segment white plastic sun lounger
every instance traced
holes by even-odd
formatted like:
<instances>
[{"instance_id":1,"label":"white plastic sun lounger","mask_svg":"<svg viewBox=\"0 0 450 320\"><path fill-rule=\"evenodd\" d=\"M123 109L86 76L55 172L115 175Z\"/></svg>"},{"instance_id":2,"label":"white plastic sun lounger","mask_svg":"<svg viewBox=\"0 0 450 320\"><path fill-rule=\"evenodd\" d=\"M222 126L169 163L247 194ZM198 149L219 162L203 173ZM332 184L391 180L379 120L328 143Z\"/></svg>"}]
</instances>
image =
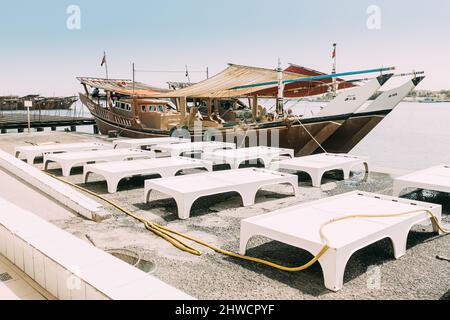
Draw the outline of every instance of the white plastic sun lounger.
<instances>
[{"instance_id":1,"label":"white plastic sun lounger","mask_svg":"<svg viewBox=\"0 0 450 320\"><path fill-rule=\"evenodd\" d=\"M312 185L315 187L320 187L322 178L325 172L339 169L343 170L344 175L344 179L348 179L350 176L351 169L356 166L363 165L365 166L366 175L369 171L369 167L368 158L366 157L355 156L346 154L337 154L326 153L314 155L294 158L272 163L272 169L285 169L305 172L309 174L312 180Z\"/></svg>"},{"instance_id":2,"label":"white plastic sun lounger","mask_svg":"<svg viewBox=\"0 0 450 320\"><path fill-rule=\"evenodd\" d=\"M236 149L228 149L216 150L212 152L205 152L202 154L202 158L209 161L213 161L214 164L229 164L232 169L238 169L241 164L246 161L254 161L261 160L267 169L275 159L278 159L282 156L294 157L294 149L286 149L261 146L257 147L244 148Z\"/></svg>"},{"instance_id":3,"label":"white plastic sun lounger","mask_svg":"<svg viewBox=\"0 0 450 320\"><path fill-rule=\"evenodd\" d=\"M394 190L393 192L394 196L399 196L402 191L407 188L423 189L441 192L450 193L450 166L446 165L441 165L418 171L394 179Z\"/></svg>"},{"instance_id":4,"label":"white plastic sun lounger","mask_svg":"<svg viewBox=\"0 0 450 320\"><path fill-rule=\"evenodd\" d=\"M209 171L212 171L212 164L206 161L184 157L173 157L169 158L149 159L142 160L126 161L111 162L88 165L84 165L84 174L83 181L87 184L90 173L94 173L102 176L106 179L109 193L116 193L118 184L123 178L141 175L146 175L157 174L164 178L165 177L175 176L179 172L185 169L203 168Z\"/></svg>"},{"instance_id":5,"label":"white plastic sun lounger","mask_svg":"<svg viewBox=\"0 0 450 320\"><path fill-rule=\"evenodd\" d=\"M236 192L241 195L244 206L250 206L254 204L257 191L263 187L269 185L286 183L292 185L296 197L299 195L298 184L298 178L294 175L287 174L263 169L251 168L230 170L196 174L166 178L146 180L144 193L145 203L149 202L150 194L152 190L156 190L162 193L169 195L175 199L178 209L178 215L180 219L187 219L190 215L190 210L194 202L200 197L229 192Z\"/></svg>"},{"instance_id":6,"label":"white plastic sun lounger","mask_svg":"<svg viewBox=\"0 0 450 320\"><path fill-rule=\"evenodd\" d=\"M211 141L205 141L203 142L177 143L169 144L160 144L152 147L151 149L152 151L164 153L174 157L182 155L183 153L210 152L215 150L224 149L235 149L236 147L235 143L230 143Z\"/></svg>"},{"instance_id":7,"label":"white plastic sun lounger","mask_svg":"<svg viewBox=\"0 0 450 320\"><path fill-rule=\"evenodd\" d=\"M162 137L158 138L154 138L134 139L125 139L117 140L113 141L114 148L128 148L139 149L143 147L149 147L160 144L184 143L188 143L192 141L190 139L186 139L174 137Z\"/></svg>"},{"instance_id":8,"label":"white plastic sun lounger","mask_svg":"<svg viewBox=\"0 0 450 320\"><path fill-rule=\"evenodd\" d=\"M240 246L240 253L245 254L248 241L252 236L262 236L309 251L312 255L317 255L323 247L324 243L319 233L321 226L330 220L350 215L366 214L371 215L385 215L402 213L425 209L432 211L440 221L442 206L433 204L356 191L329 198L302 204L270 213L246 219L241 221ZM323 232L329 241L328 246L330 247L318 261L321 266L323 272L325 287L336 292L342 288L345 268L348 261L355 252L380 240L387 238L392 240L395 258L399 258L405 254L408 234L413 225L429 220L429 216L425 213L417 213L406 216L379 218L358 218L336 222L323 227ZM438 232L437 227L433 226L434 231Z\"/></svg>"},{"instance_id":9,"label":"white plastic sun lounger","mask_svg":"<svg viewBox=\"0 0 450 320\"><path fill-rule=\"evenodd\" d=\"M132 149L111 149L109 150L102 150L82 152L76 152L57 154L48 154L44 155L44 170L47 170L49 162L57 162L61 167L64 178L70 176L71 169L76 166L82 166L86 164L99 162L118 161L137 159L150 159L155 158L155 153L151 151Z\"/></svg>"},{"instance_id":10,"label":"white plastic sun lounger","mask_svg":"<svg viewBox=\"0 0 450 320\"><path fill-rule=\"evenodd\" d=\"M113 149L112 145L108 144L104 144L95 142L88 142L84 143L58 144L43 145L37 146L20 146L15 148L15 156L17 159L21 155L25 155L28 164L33 164L36 157L42 156L48 153L62 153L66 152L87 151L99 150L108 149Z\"/></svg>"}]
</instances>

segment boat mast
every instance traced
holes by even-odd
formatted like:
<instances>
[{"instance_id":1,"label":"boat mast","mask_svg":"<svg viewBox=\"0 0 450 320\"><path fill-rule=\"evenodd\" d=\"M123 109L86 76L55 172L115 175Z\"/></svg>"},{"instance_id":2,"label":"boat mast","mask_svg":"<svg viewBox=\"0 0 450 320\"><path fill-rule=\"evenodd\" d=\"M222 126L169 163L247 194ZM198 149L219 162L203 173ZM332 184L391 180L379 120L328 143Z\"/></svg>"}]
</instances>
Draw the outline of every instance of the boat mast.
<instances>
[{"instance_id":1,"label":"boat mast","mask_svg":"<svg viewBox=\"0 0 450 320\"><path fill-rule=\"evenodd\" d=\"M189 66L185 65L185 75L189 84L191 82L190 80L190 77L188 67Z\"/></svg>"},{"instance_id":2,"label":"boat mast","mask_svg":"<svg viewBox=\"0 0 450 320\"><path fill-rule=\"evenodd\" d=\"M337 62L337 58L336 51L337 45L335 42L333 45L332 59L333 59L332 75L334 75L336 74ZM336 97L337 93L337 84L336 79L334 76L332 79L333 83L332 88L332 92L333 98Z\"/></svg>"},{"instance_id":3,"label":"boat mast","mask_svg":"<svg viewBox=\"0 0 450 320\"><path fill-rule=\"evenodd\" d=\"M133 61L132 66L132 91L133 97L134 99L135 91L135 65Z\"/></svg>"},{"instance_id":4,"label":"boat mast","mask_svg":"<svg viewBox=\"0 0 450 320\"><path fill-rule=\"evenodd\" d=\"M105 61L105 67L106 75L106 79L109 79L108 64L106 56L106 51L104 51Z\"/></svg>"},{"instance_id":5,"label":"boat mast","mask_svg":"<svg viewBox=\"0 0 450 320\"><path fill-rule=\"evenodd\" d=\"M283 72L280 59L279 57L278 62L277 74L278 84L277 104L277 114L282 117L284 113L284 108L283 101L284 103L283 93L284 89L283 80Z\"/></svg>"},{"instance_id":6,"label":"boat mast","mask_svg":"<svg viewBox=\"0 0 450 320\"><path fill-rule=\"evenodd\" d=\"M108 71L108 67L107 60L106 51L104 51L104 55L102 59L101 66L105 65L106 79L109 79Z\"/></svg>"}]
</instances>

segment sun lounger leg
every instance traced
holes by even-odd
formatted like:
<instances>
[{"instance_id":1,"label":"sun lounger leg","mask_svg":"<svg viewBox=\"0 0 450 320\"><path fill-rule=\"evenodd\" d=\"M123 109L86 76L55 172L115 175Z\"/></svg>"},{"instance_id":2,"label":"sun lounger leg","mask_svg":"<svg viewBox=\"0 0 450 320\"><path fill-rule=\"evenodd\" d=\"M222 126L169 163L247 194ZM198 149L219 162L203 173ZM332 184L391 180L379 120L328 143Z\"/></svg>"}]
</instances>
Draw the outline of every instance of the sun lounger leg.
<instances>
[{"instance_id":1,"label":"sun lounger leg","mask_svg":"<svg viewBox=\"0 0 450 320\"><path fill-rule=\"evenodd\" d=\"M270 168L270 166L272 161L273 160L268 158L264 157L266 158L260 158L260 161L264 162L262 163L265 169L266 167L266 169Z\"/></svg>"},{"instance_id":2,"label":"sun lounger leg","mask_svg":"<svg viewBox=\"0 0 450 320\"><path fill-rule=\"evenodd\" d=\"M409 228L405 230L399 230L393 235L391 237L392 242L394 251L394 255L396 259L398 259L405 255L406 251L407 242L408 234L410 230L410 228Z\"/></svg>"},{"instance_id":3,"label":"sun lounger leg","mask_svg":"<svg viewBox=\"0 0 450 320\"><path fill-rule=\"evenodd\" d=\"M192 206L194 202L194 200L185 198L183 199L179 199L175 198L176 204L177 202L178 214L179 218L183 220L188 219L190 215L190 211Z\"/></svg>"},{"instance_id":4,"label":"sun lounger leg","mask_svg":"<svg viewBox=\"0 0 450 320\"><path fill-rule=\"evenodd\" d=\"M118 185L121 179L119 178L113 177L115 178L110 178L107 182L108 193L116 193L117 191Z\"/></svg>"},{"instance_id":5,"label":"sun lounger leg","mask_svg":"<svg viewBox=\"0 0 450 320\"><path fill-rule=\"evenodd\" d=\"M242 190L244 191L239 192L242 198L243 204L244 207L254 205L255 203L255 199L256 195L254 191L252 190Z\"/></svg>"},{"instance_id":6,"label":"sun lounger leg","mask_svg":"<svg viewBox=\"0 0 450 320\"><path fill-rule=\"evenodd\" d=\"M344 181L345 180L346 180L350 178L351 168L343 168Z\"/></svg>"},{"instance_id":7,"label":"sun lounger leg","mask_svg":"<svg viewBox=\"0 0 450 320\"><path fill-rule=\"evenodd\" d=\"M319 261L323 272L325 287L330 290L335 292L341 290L343 286L345 268L349 257L347 253L342 252L338 252L334 249L329 249Z\"/></svg>"},{"instance_id":8,"label":"sun lounger leg","mask_svg":"<svg viewBox=\"0 0 450 320\"><path fill-rule=\"evenodd\" d=\"M69 177L70 175L72 166L69 164L63 164L61 165L62 169L62 173L64 177Z\"/></svg>"},{"instance_id":9,"label":"sun lounger leg","mask_svg":"<svg viewBox=\"0 0 450 320\"><path fill-rule=\"evenodd\" d=\"M147 203L149 202L152 189L148 189L150 190L145 190L144 193L144 203L148 204Z\"/></svg>"},{"instance_id":10,"label":"sun lounger leg","mask_svg":"<svg viewBox=\"0 0 450 320\"><path fill-rule=\"evenodd\" d=\"M393 196L395 197L399 197L401 192L404 188L404 186L400 184L399 184L394 181L393 190Z\"/></svg>"},{"instance_id":11,"label":"sun lounger leg","mask_svg":"<svg viewBox=\"0 0 450 320\"><path fill-rule=\"evenodd\" d=\"M319 187L321 186L321 182L323 174L323 172L319 172L317 173L309 173L311 177L312 181L313 188L314 187Z\"/></svg>"},{"instance_id":12,"label":"sun lounger leg","mask_svg":"<svg viewBox=\"0 0 450 320\"><path fill-rule=\"evenodd\" d=\"M28 155L27 158L27 163L31 165L35 164L34 163L35 157L35 155L31 154L32 155Z\"/></svg>"},{"instance_id":13,"label":"sun lounger leg","mask_svg":"<svg viewBox=\"0 0 450 320\"><path fill-rule=\"evenodd\" d=\"M46 160L48 161L44 161L43 167L45 172L46 171L48 170L48 165L50 161Z\"/></svg>"},{"instance_id":14,"label":"sun lounger leg","mask_svg":"<svg viewBox=\"0 0 450 320\"><path fill-rule=\"evenodd\" d=\"M440 234L438 235L442 235L444 234L437 225L434 221L435 220L431 220L432 224L433 232ZM442 220L441 214L440 211L437 215L435 212L435 214L440 224Z\"/></svg>"},{"instance_id":15,"label":"sun lounger leg","mask_svg":"<svg viewBox=\"0 0 450 320\"><path fill-rule=\"evenodd\" d=\"M89 176L91 173L91 172L84 170L83 177L83 183L86 184L88 182Z\"/></svg>"},{"instance_id":16,"label":"sun lounger leg","mask_svg":"<svg viewBox=\"0 0 450 320\"><path fill-rule=\"evenodd\" d=\"M240 251L239 251L241 255L245 255L246 254L246 250L248 242L253 235L253 234L250 233L245 231L241 230L240 239Z\"/></svg>"},{"instance_id":17,"label":"sun lounger leg","mask_svg":"<svg viewBox=\"0 0 450 320\"><path fill-rule=\"evenodd\" d=\"M298 186L298 184L291 184L293 188L293 192L295 197L300 197L300 192Z\"/></svg>"}]
</instances>

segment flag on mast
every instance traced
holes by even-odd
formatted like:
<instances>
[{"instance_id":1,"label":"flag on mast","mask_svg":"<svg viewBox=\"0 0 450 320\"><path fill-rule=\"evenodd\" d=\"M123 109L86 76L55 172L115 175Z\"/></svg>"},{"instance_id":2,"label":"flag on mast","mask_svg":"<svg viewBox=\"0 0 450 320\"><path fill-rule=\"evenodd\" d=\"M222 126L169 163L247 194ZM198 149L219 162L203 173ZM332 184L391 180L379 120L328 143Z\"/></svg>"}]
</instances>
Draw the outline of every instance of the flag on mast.
<instances>
[{"instance_id":1,"label":"flag on mast","mask_svg":"<svg viewBox=\"0 0 450 320\"><path fill-rule=\"evenodd\" d=\"M104 52L104 55L101 62L101 66L103 66L106 62L106 52Z\"/></svg>"}]
</instances>

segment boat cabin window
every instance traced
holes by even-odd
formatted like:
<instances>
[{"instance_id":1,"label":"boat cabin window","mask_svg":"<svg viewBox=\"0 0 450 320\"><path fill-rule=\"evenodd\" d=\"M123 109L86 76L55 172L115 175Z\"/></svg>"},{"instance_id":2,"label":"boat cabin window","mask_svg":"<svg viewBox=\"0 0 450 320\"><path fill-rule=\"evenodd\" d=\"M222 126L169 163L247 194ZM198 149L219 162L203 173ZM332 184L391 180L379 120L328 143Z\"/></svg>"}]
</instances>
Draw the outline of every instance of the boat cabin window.
<instances>
[{"instance_id":1,"label":"boat cabin window","mask_svg":"<svg viewBox=\"0 0 450 320\"><path fill-rule=\"evenodd\" d=\"M114 106L115 108L124 110L131 111L131 105L129 103L119 102L121 101L116 101L114 104Z\"/></svg>"},{"instance_id":2,"label":"boat cabin window","mask_svg":"<svg viewBox=\"0 0 450 320\"><path fill-rule=\"evenodd\" d=\"M163 113L167 110L166 109L164 105L151 105L145 106L147 105L141 105L141 108L142 112L159 112Z\"/></svg>"}]
</instances>

